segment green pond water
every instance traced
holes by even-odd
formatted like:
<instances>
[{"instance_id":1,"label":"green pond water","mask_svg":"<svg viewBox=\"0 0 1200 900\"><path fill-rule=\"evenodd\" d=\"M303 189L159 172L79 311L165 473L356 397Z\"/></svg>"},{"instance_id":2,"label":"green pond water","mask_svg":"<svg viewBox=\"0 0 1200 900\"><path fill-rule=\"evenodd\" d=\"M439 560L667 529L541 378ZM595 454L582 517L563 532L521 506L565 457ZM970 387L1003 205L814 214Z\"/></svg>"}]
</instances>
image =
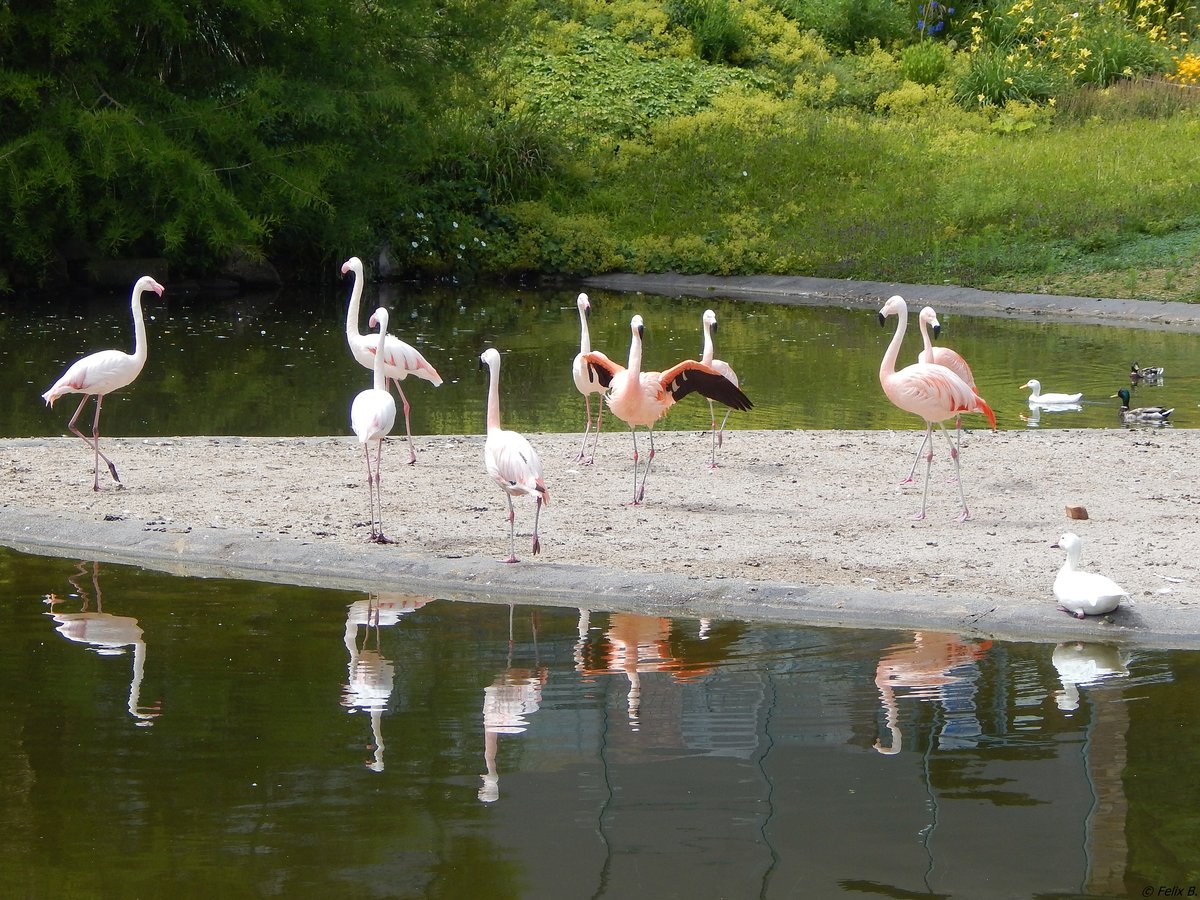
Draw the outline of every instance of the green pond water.
<instances>
[{"instance_id":1,"label":"green pond water","mask_svg":"<svg viewBox=\"0 0 1200 900\"><path fill-rule=\"evenodd\" d=\"M296 289L224 302L148 297L149 360L135 384L105 399L102 432L114 436L238 435L271 436L349 434L348 409L355 394L370 384L370 373L351 360L344 339L346 289ZM646 366L661 369L700 354L700 315L709 307L718 313L717 356L732 364L756 408L730 417L729 428L920 428L921 422L887 403L878 384L878 367L896 321L879 328L874 309L758 304L715 298L676 298L592 291L592 345L623 363L628 353L630 317L639 312L646 319ZM529 291L486 289L402 291L367 286L360 326L365 332L368 311L382 301L392 312L392 332L422 350L446 381L439 389L412 377L405 381L415 433L481 433L486 383L477 355L491 345L503 352L502 395L506 426L527 432L581 432L584 406L569 373L580 340L574 289ZM959 315L944 307L941 342L965 355L1001 427L1117 427L1115 391L1128 384L1130 362L1166 367L1163 384L1135 388L1134 405L1176 406L1175 428L1200 424L1198 334ZM0 437L63 435L75 404L69 396L47 410L39 398L73 360L90 351L111 347L133 349L128 297L100 297L41 307L11 299L0 314ZM1043 412L1033 420L1020 385L1037 378L1045 391L1084 393L1080 410ZM707 429L708 404L691 398L672 411L659 428ZM900 363L914 362L920 346L913 309ZM967 417L967 425L981 425L982 417Z\"/></svg>"},{"instance_id":2,"label":"green pond water","mask_svg":"<svg viewBox=\"0 0 1200 900\"><path fill-rule=\"evenodd\" d=\"M354 593L169 576L127 567L0 552L0 882L12 897L449 897L476 898L941 896L969 897L1154 897L1159 887L1200 888L1200 692L1200 654L1106 646L991 642L950 634L825 629Z\"/></svg>"}]
</instances>

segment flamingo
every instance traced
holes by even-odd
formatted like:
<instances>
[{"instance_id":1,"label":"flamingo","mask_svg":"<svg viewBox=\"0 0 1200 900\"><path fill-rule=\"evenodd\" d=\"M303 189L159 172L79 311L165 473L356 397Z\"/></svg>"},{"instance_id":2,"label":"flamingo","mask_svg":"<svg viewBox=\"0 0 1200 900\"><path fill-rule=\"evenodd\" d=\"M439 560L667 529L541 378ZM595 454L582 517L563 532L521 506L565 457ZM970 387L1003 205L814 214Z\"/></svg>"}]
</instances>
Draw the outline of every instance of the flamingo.
<instances>
[{"instance_id":1,"label":"flamingo","mask_svg":"<svg viewBox=\"0 0 1200 900\"><path fill-rule=\"evenodd\" d=\"M395 386L401 398L410 453L409 465L416 464L416 456L411 433L410 405L400 383L411 374L430 382L435 386L440 386L443 380L434 367L415 348L389 334L385 348L385 375ZM372 369L376 350L376 341L373 335L358 333L358 322L363 283L363 265L359 257L351 257L341 267L342 275L352 271L355 276L347 311L346 328L346 337L354 358L367 369Z\"/></svg>"},{"instance_id":2,"label":"flamingo","mask_svg":"<svg viewBox=\"0 0 1200 900\"><path fill-rule=\"evenodd\" d=\"M104 459L113 480L122 487L115 465L99 448L99 421L103 397L132 383L140 373L147 359L147 344L141 297L145 291L153 291L161 297L164 287L148 274L139 278L132 289L131 306L135 335L134 354L129 354L113 349L99 351L79 359L41 396L47 406L52 407L55 401L66 393L80 393L84 395L68 424L68 429L94 449L94 491L99 491L98 476L99 459ZM96 398L91 442L78 428L76 423L90 395Z\"/></svg>"},{"instance_id":3,"label":"flamingo","mask_svg":"<svg viewBox=\"0 0 1200 900\"><path fill-rule=\"evenodd\" d=\"M918 321L924 348L918 356L918 362L939 364L951 369L974 391L978 393L971 369L963 357L955 351L946 347L934 347L928 331L932 328L934 339L939 335L941 326L934 309L927 305L919 313ZM912 483L916 467L930 435L927 433L923 438L906 478L900 482L903 485ZM961 416L955 415L956 426L955 445L960 448Z\"/></svg>"},{"instance_id":4,"label":"flamingo","mask_svg":"<svg viewBox=\"0 0 1200 900\"><path fill-rule=\"evenodd\" d=\"M714 358L714 349L712 334L717 328L717 320L715 312L710 309L705 311L702 317L703 343L701 362L719 373L736 387L740 387L738 376L727 362ZM727 409L719 430L716 425L715 410L712 399L708 397L713 438L710 468L717 468L716 451L723 443L723 434L728 417L733 409Z\"/></svg>"},{"instance_id":5,"label":"flamingo","mask_svg":"<svg viewBox=\"0 0 1200 900\"><path fill-rule=\"evenodd\" d=\"M627 367L622 367L598 353L585 354L585 360L608 390L606 400L613 414L630 426L634 444L633 459L634 492L632 505L639 505L644 497L645 483L655 455L653 436L654 425L678 401L694 391L738 410L749 410L753 404L741 390L713 368L694 360L683 361L664 372L641 371L644 322L639 314L631 318L631 343ZM640 425L646 427L650 435L650 451L639 489L638 482L638 454L635 429Z\"/></svg>"},{"instance_id":6,"label":"flamingo","mask_svg":"<svg viewBox=\"0 0 1200 900\"><path fill-rule=\"evenodd\" d=\"M541 462L536 452L523 435L500 427L499 395L500 354L492 347L480 355L481 365L489 367L489 385L487 405L487 435L484 451L486 471L504 491L508 506L508 521L510 525L510 557L504 562L513 563L518 561L515 552L515 514L512 500L514 496L535 495L535 517L532 540L532 554L540 553L538 526L541 505L549 503L549 495L544 480Z\"/></svg>"},{"instance_id":7,"label":"flamingo","mask_svg":"<svg viewBox=\"0 0 1200 900\"><path fill-rule=\"evenodd\" d=\"M575 385L585 399L586 417L583 443L576 459L587 464L593 464L600 431L603 411L603 400L598 398L598 411L595 422L595 433L591 455L585 458L587 439L592 423L590 408L590 397L593 393L603 395L606 390L593 371L584 361L584 356L591 352L590 336L587 321L591 307L587 293L580 293L577 298L581 329L580 350L573 360L572 373Z\"/></svg>"},{"instance_id":8,"label":"flamingo","mask_svg":"<svg viewBox=\"0 0 1200 900\"><path fill-rule=\"evenodd\" d=\"M364 450L368 476L370 520L370 541L377 543L393 543L382 532L382 498L380 486L380 466L383 441L394 425L396 416L396 404L387 388L387 379L385 373L385 347L389 315L386 309L379 307L368 321L372 327L378 325L379 330L373 368L373 387L360 392L353 401L350 415L352 428ZM370 453L372 443L376 448L375 466L372 474ZM376 519L376 498L378 498L379 517Z\"/></svg>"},{"instance_id":9,"label":"flamingo","mask_svg":"<svg viewBox=\"0 0 1200 900\"><path fill-rule=\"evenodd\" d=\"M881 327L889 314L898 316L897 328L881 362L879 377L884 393L893 404L903 410L920 416L926 423L926 442L931 441L933 425L937 424L945 437L955 466L962 510L958 520L963 522L970 517L963 490L957 450L941 422L961 412L982 412L995 430L995 417L987 403L950 369L939 364L919 362L896 372L895 365L906 328L907 305L901 296L890 297L878 313ZM916 519L925 518L930 471L933 453L931 444L928 451L922 510Z\"/></svg>"}]
</instances>

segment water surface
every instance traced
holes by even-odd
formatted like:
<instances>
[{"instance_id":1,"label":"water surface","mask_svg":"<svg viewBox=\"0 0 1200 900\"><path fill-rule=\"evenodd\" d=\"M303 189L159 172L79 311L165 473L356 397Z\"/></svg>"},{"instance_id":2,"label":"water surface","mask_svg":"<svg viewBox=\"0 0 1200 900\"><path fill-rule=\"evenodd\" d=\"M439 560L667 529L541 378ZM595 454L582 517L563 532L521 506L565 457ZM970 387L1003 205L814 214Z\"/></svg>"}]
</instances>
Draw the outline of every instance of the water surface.
<instances>
[{"instance_id":1,"label":"water surface","mask_svg":"<svg viewBox=\"0 0 1200 900\"><path fill-rule=\"evenodd\" d=\"M348 410L355 393L370 385L370 374L350 358L344 339L346 288L304 288L219 302L195 299L147 299L150 358L137 383L105 400L102 431L115 436L348 434ZM718 313L717 356L732 363L756 409L730 416L730 428L920 428L920 422L888 404L878 384L878 367L895 321L880 329L874 310L761 304L718 298L674 298L593 291L592 345L622 363L628 354L630 317L639 312L646 319L646 366L661 369L700 353L700 318L707 307ZM502 402L506 426L525 431L581 431L584 406L571 381L570 365L580 343L575 290L447 289L409 291L389 287L382 292L396 334L421 349L446 380L439 389L412 377L405 381L415 433L482 433L486 379L478 367L478 354L490 345L503 351ZM1166 367L1164 383L1135 389L1134 404L1176 406L1175 427L1194 427L1199 420L1200 376L1194 362L1200 334L967 316L942 308L943 343L966 356L1002 427L1117 427L1115 390L1127 385L1130 362ZM46 310L12 299L0 317L0 436L12 437L62 435L76 404L68 396L48 411L39 397L76 357L106 347L133 349L127 296L69 301ZM1045 391L1085 393L1080 410L1042 413L1033 423L1020 384L1037 377ZM708 403L689 397L658 427L674 429L708 428ZM919 348L914 309L900 363L915 361ZM379 288L367 286L360 328L366 330L367 311L380 302Z\"/></svg>"},{"instance_id":2,"label":"water surface","mask_svg":"<svg viewBox=\"0 0 1200 900\"><path fill-rule=\"evenodd\" d=\"M646 897L943 896L952 897L1141 896L1143 889L1200 883L1200 782L1190 775L1200 764L1200 654L1105 646L1002 643L952 634L842 630L486 604L173 577L132 568L0 552L0 621L7 646L0 660L0 875L11 896L101 896Z\"/></svg>"}]
</instances>

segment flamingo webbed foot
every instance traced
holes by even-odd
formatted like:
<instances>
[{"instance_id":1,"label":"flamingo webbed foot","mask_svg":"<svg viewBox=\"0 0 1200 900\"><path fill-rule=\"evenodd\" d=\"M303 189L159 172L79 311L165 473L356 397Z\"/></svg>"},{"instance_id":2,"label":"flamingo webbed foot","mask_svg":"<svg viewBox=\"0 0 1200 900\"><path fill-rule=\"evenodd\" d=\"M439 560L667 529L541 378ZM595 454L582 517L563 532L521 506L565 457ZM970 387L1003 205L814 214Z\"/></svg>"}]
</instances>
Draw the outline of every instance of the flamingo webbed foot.
<instances>
[{"instance_id":1,"label":"flamingo webbed foot","mask_svg":"<svg viewBox=\"0 0 1200 900\"><path fill-rule=\"evenodd\" d=\"M512 556L502 561L507 564L511 564L519 562L519 559L514 555L510 555Z\"/></svg>"},{"instance_id":2,"label":"flamingo webbed foot","mask_svg":"<svg viewBox=\"0 0 1200 900\"><path fill-rule=\"evenodd\" d=\"M535 535L533 538L532 547L532 554L536 556L540 553L541 547L539 538Z\"/></svg>"},{"instance_id":3,"label":"flamingo webbed foot","mask_svg":"<svg viewBox=\"0 0 1200 900\"><path fill-rule=\"evenodd\" d=\"M392 539L387 537L380 531L372 534L369 539L369 542L380 544L393 544L396 542Z\"/></svg>"}]
</instances>

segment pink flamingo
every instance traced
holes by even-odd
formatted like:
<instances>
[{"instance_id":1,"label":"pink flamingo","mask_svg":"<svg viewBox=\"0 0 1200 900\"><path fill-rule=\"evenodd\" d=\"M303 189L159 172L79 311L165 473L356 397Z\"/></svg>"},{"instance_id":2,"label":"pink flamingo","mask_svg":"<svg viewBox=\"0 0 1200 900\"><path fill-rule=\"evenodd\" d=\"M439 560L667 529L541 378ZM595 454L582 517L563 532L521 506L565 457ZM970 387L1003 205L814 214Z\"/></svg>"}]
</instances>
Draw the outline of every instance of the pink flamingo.
<instances>
[{"instance_id":1,"label":"pink flamingo","mask_svg":"<svg viewBox=\"0 0 1200 900\"><path fill-rule=\"evenodd\" d=\"M387 310L381 307L370 317L369 324L379 329L373 367L373 387L357 394L352 404L350 414L352 428L364 449L368 476L370 519L370 542L393 543L382 532L382 498L380 484L381 455L384 438L390 433L396 419L396 404L387 387L384 358L389 316ZM374 473L371 466L370 451L373 443L376 451ZM380 515L376 516L376 499Z\"/></svg>"},{"instance_id":2,"label":"pink flamingo","mask_svg":"<svg viewBox=\"0 0 1200 900\"><path fill-rule=\"evenodd\" d=\"M400 383L411 374L430 382L435 386L440 386L443 380L436 370L415 348L389 334L385 347L385 375L395 386L401 398L410 453L409 465L416 464L416 456L411 433L410 414L410 405ZM372 369L376 350L375 335L358 333L358 322L363 283L363 266L359 257L351 257L341 267L342 275L352 271L355 276L347 311L346 328L346 337L354 358L367 369Z\"/></svg>"},{"instance_id":3,"label":"pink flamingo","mask_svg":"<svg viewBox=\"0 0 1200 900\"><path fill-rule=\"evenodd\" d=\"M94 491L99 491L98 478L99 459L104 459L113 480L122 487L115 465L99 448L99 421L103 397L132 383L140 373L147 359L147 341L141 301L141 294L149 289L161 296L165 288L152 277L147 275L138 279L132 290L131 305L135 335L134 354L129 354L114 349L99 351L82 358L72 364L50 389L41 395L47 406L53 407L55 400L68 393L80 393L84 395L68 424L69 430L78 436L94 449ZM96 398L91 441L78 429L76 423L90 395Z\"/></svg>"},{"instance_id":4,"label":"pink flamingo","mask_svg":"<svg viewBox=\"0 0 1200 900\"><path fill-rule=\"evenodd\" d=\"M585 354L585 361L596 373L602 384L608 387L607 402L614 415L630 426L634 444L633 461L634 494L633 505L638 505L644 497L645 484L655 455L653 436L654 425L678 401L694 391L738 410L749 410L753 404L740 389L711 367L694 360L682 361L665 372L641 371L644 324L641 315L634 315L631 321L631 343L627 367L622 367L598 353ZM640 425L646 427L650 434L650 451L639 489L636 428Z\"/></svg>"},{"instance_id":5,"label":"pink flamingo","mask_svg":"<svg viewBox=\"0 0 1200 900\"><path fill-rule=\"evenodd\" d=\"M499 393L500 354L494 348L490 348L480 355L481 367L486 364L489 369L489 385L487 405L487 435L484 451L486 471L504 491L508 506L508 521L510 525L510 557L504 562L513 563L518 561L515 552L515 514L512 500L514 496L535 495L535 517L532 540L532 554L537 555L540 551L538 524L541 506L549 503L549 494L544 482L542 466L535 450L522 434L500 428Z\"/></svg>"},{"instance_id":6,"label":"pink flamingo","mask_svg":"<svg viewBox=\"0 0 1200 900\"><path fill-rule=\"evenodd\" d=\"M701 362L719 373L735 386L740 388L740 382L735 372L727 362L714 358L714 349L712 334L717 328L716 313L710 309L705 311L702 317L703 343ZM725 426L732 409L727 409L719 430L716 425L714 402L709 397L710 414L713 439L710 468L717 468L716 451L723 443L723 434Z\"/></svg>"},{"instance_id":7,"label":"pink flamingo","mask_svg":"<svg viewBox=\"0 0 1200 900\"><path fill-rule=\"evenodd\" d=\"M598 398L598 411L595 421L595 433L591 455L585 457L587 438L592 425L592 419L590 409L590 397L593 393L603 395L606 389L600 382L595 373L584 361L584 356L591 352L590 336L587 321L591 307L587 293L579 293L577 300L581 327L580 350L572 363L572 373L575 385L585 399L586 417L583 443L576 459L587 464L593 464L600 431L603 412L603 400Z\"/></svg>"},{"instance_id":8,"label":"pink flamingo","mask_svg":"<svg viewBox=\"0 0 1200 900\"><path fill-rule=\"evenodd\" d=\"M881 385L888 399L900 409L920 416L926 423L926 441L931 441L933 424L937 423L945 437L955 466L962 510L958 520L963 522L970 517L963 490L957 450L941 423L960 412L982 412L995 430L995 417L987 403L948 367L932 363L919 362L896 372L895 365L906 328L907 304L899 295L890 298L878 313L881 327L888 315L897 315L898 325L881 363L879 374ZM923 519L926 511L929 477L933 453L931 444L927 456L927 466L922 509L916 519Z\"/></svg>"},{"instance_id":9,"label":"pink flamingo","mask_svg":"<svg viewBox=\"0 0 1200 900\"><path fill-rule=\"evenodd\" d=\"M978 390L970 367L962 356L948 347L934 347L930 338L929 329L932 329L934 339L940 334L940 325L935 310L927 305L919 313L918 321L924 349L918 356L918 362L942 365L950 369L957 375L978 395ZM912 484L916 467L930 435L926 433L918 449L907 477L900 484ZM960 448L961 416L955 415L956 435L955 445Z\"/></svg>"}]
</instances>

